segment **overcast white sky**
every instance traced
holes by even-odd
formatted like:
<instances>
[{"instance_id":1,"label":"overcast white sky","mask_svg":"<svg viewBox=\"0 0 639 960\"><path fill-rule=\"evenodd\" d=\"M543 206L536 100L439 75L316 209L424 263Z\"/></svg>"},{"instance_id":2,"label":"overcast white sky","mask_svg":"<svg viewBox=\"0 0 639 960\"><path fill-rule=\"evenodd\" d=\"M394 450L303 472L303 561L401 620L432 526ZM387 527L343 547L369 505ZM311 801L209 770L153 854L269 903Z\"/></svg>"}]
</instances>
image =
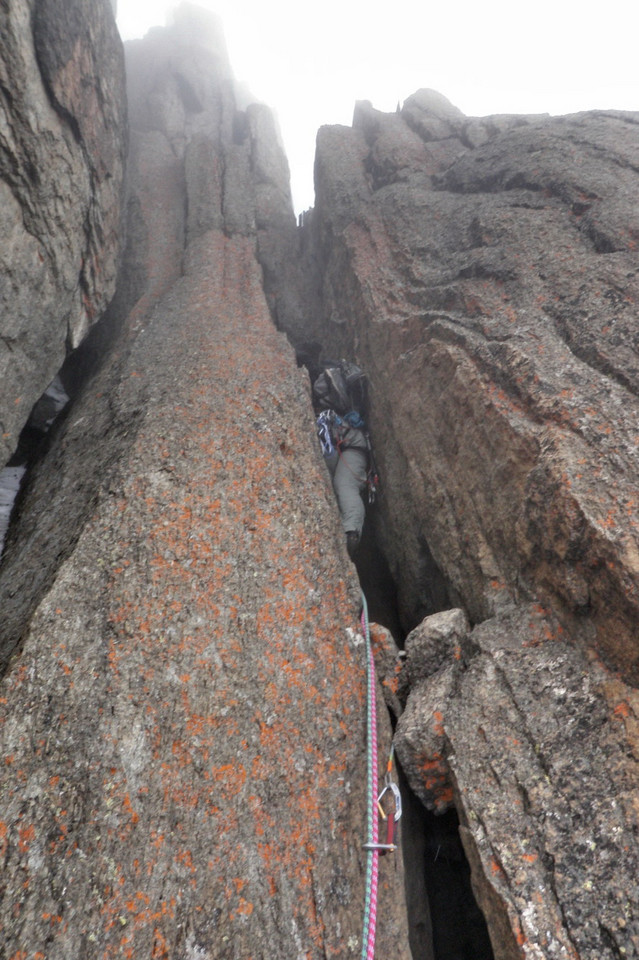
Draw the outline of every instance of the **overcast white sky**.
<instances>
[{"instance_id":1,"label":"overcast white sky","mask_svg":"<svg viewBox=\"0 0 639 960\"><path fill-rule=\"evenodd\" d=\"M313 205L313 163L316 131L322 124L351 124L355 100L370 100L377 109L389 111L422 86L438 90L470 117L501 113L567 113L599 108L639 111L638 0L611 0L595 5L583 0L539 0L517 4L510 0L439 0L435 3L411 0L326 0L313 4L298 0L199 0L198 5L215 11L222 20L235 78L247 83L255 97L269 104L277 114L290 167L296 213ZM118 23L123 40L143 36L152 25L163 25L177 0L118 0Z\"/></svg>"}]
</instances>

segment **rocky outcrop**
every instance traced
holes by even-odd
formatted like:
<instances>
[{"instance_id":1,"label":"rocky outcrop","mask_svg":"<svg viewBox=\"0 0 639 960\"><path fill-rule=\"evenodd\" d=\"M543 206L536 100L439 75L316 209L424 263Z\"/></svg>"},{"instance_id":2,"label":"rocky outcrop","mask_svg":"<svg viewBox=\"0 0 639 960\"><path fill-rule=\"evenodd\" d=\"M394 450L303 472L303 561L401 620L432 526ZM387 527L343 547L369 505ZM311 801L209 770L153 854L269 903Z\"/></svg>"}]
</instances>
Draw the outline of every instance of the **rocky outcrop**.
<instances>
[{"instance_id":1,"label":"rocky outcrop","mask_svg":"<svg viewBox=\"0 0 639 960\"><path fill-rule=\"evenodd\" d=\"M216 33L199 19L200 45L192 37L192 16L185 10L171 31L157 31L129 52L133 134L128 219L137 208L139 233L128 237L132 256L114 303L130 311L119 337L56 429L49 452L32 473L0 574L3 656L9 663L0 701L0 847L3 865L0 922L6 956L88 957L123 956L296 958L360 956L365 893L365 650L357 625L359 589L345 550L333 494L315 440L307 380L269 313L257 251L265 243L277 250L279 224L295 222L279 177L285 169L265 108L235 109L230 74ZM401 863L388 858L380 879L379 951L408 958ZM380 713L381 751L389 750L389 720Z\"/></svg>"},{"instance_id":2,"label":"rocky outcrop","mask_svg":"<svg viewBox=\"0 0 639 960\"><path fill-rule=\"evenodd\" d=\"M256 239L264 271L273 273L286 258L281 251L296 242L287 162L279 141L271 109L255 102L240 110L220 24L211 15L193 5L183 4L170 32L154 28L144 40L125 44L131 147L128 199L126 270L118 291L126 310L134 306L136 315L142 317L182 272L185 245L212 229Z\"/></svg>"},{"instance_id":3,"label":"rocky outcrop","mask_svg":"<svg viewBox=\"0 0 639 960\"><path fill-rule=\"evenodd\" d=\"M394 746L408 784L406 850L412 960L472 955L500 960L615 960L639 956L639 906L636 886L639 548L637 529L636 195L639 166L638 115L602 112L569 117L467 118L440 95L421 90L390 116L359 103L352 126L320 130L316 166L317 203L297 235L274 118L262 104L240 109L218 25L186 4L169 30L155 30L126 51L131 126L126 196L126 250L114 297L122 166L121 64L109 9L40 1L2 14L1 53L16 83L2 79L6 140L0 154L10 319L38 311L49 326L4 336L15 381L3 403L7 450L33 401L110 300L109 310L74 355L77 374L101 359L53 430L48 451L29 474L0 570L0 750L0 923L6 956L343 957L360 954L364 890L365 753L364 648L357 626L359 588L345 553L335 503L314 439L308 383L272 318L291 335L301 357L348 354L365 366L371 382L371 420L383 495L368 520L358 564L377 616L387 604L404 656L383 626L372 628L382 696L396 719ZM378 954L408 957L402 858L383 860ZM456 899L436 888L442 859L448 872L470 873L478 910L461 920ZM380 710L380 757L388 755L391 727ZM448 942L433 908L447 898Z\"/></svg>"},{"instance_id":4,"label":"rocky outcrop","mask_svg":"<svg viewBox=\"0 0 639 960\"><path fill-rule=\"evenodd\" d=\"M397 728L396 750L412 786L428 810L443 811L454 801L462 817L460 831L473 872L475 893L490 926L495 958L635 956L637 948L636 843L636 783L639 775L636 736L637 692L610 675L578 646L566 641L562 625L536 604L491 619L464 634L451 620L464 621L461 610L432 616L409 637L406 671L417 676ZM448 630L448 656L442 655L445 626Z\"/></svg>"},{"instance_id":5,"label":"rocky outcrop","mask_svg":"<svg viewBox=\"0 0 639 960\"><path fill-rule=\"evenodd\" d=\"M123 49L108 0L56 2L52 0L22 0L4 6L0 14L0 109L3 131L0 140L0 229L2 237L0 305L3 321L0 342L1 421L0 454L3 465L16 448L18 437L32 407L62 365L68 351L76 347L103 312L114 292L121 240L121 202L126 140Z\"/></svg>"},{"instance_id":6,"label":"rocky outcrop","mask_svg":"<svg viewBox=\"0 0 639 960\"><path fill-rule=\"evenodd\" d=\"M633 487L637 469L635 435L637 372L635 300L637 296L634 207L639 142L635 115L601 115L495 123L447 118L421 111L436 129L429 135L415 120L419 97L389 119L360 104L353 129L331 128L319 132L317 202L312 221L315 252L323 259L323 327L312 330L332 350L353 351L371 371L376 436L387 477L389 529L405 528L406 536L387 538L394 569L401 570L405 625L419 621L429 584L405 578L406 571L424 569L424 538L453 595L461 599L474 621L484 619L527 588L579 617L585 613L596 627L598 647L610 662L633 674L637 657L633 636L637 604Z\"/></svg>"},{"instance_id":7,"label":"rocky outcrop","mask_svg":"<svg viewBox=\"0 0 639 960\"><path fill-rule=\"evenodd\" d=\"M303 351L310 340L323 344L327 353L353 356L370 372L373 433L385 495L374 522L397 582L400 614L406 631L435 611L458 607L457 626L427 623L407 640L407 666L394 685L410 689L395 741L404 766L423 804L438 813L456 806L478 898L487 918L496 958L638 956L639 911L635 893L636 790L635 687L638 678L639 546L636 517L638 380L637 329L636 195L639 184L639 115L599 112L562 118L520 117L469 119L430 91L420 91L391 116L359 103L352 128L324 127L318 137L315 208L306 222L304 241L318 294L306 325L289 328Z\"/></svg>"},{"instance_id":8,"label":"rocky outcrop","mask_svg":"<svg viewBox=\"0 0 639 960\"><path fill-rule=\"evenodd\" d=\"M355 629L358 592L345 555L334 503L315 447L307 388L281 335L273 329L261 288L260 273L249 238L228 239L216 230L190 245L188 273L163 300L122 366L110 400L121 431L130 432L125 456L108 465L74 548L30 622L22 653L4 683L1 722L4 769L2 778L3 922L7 952L44 950L49 957L131 955L270 957L359 955L364 896L365 744L364 649ZM402 939L400 879L389 863L380 947ZM88 409L76 408L60 441L73 449Z\"/></svg>"}]
</instances>

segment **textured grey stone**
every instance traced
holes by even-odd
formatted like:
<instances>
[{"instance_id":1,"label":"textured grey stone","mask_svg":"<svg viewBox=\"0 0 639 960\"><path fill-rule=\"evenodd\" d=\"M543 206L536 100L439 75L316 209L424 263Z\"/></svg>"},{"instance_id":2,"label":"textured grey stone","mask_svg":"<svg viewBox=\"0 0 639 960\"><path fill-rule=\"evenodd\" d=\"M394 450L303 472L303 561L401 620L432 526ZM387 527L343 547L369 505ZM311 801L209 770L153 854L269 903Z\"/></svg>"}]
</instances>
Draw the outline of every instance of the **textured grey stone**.
<instances>
[{"instance_id":1,"label":"textured grey stone","mask_svg":"<svg viewBox=\"0 0 639 960\"><path fill-rule=\"evenodd\" d=\"M454 609L434 614L424 619L406 638L407 669L411 686L430 676L455 657L460 657L463 644L471 629L464 610Z\"/></svg>"},{"instance_id":2,"label":"textured grey stone","mask_svg":"<svg viewBox=\"0 0 639 960\"><path fill-rule=\"evenodd\" d=\"M127 260L115 302L129 311L110 351L58 425L47 456L32 471L13 539L0 570L2 657L9 661L0 699L0 849L4 858L0 918L6 955L46 953L47 960L112 955L189 957L288 958L360 955L365 894L366 768L366 656L357 621L360 596L316 438L307 378L297 368L293 352L270 318L258 255L256 200L263 188L273 191L260 201L260 242L278 251L278 230L291 219L276 142L263 142L275 128L259 110L247 121L233 110L230 76L199 47L188 62L189 23L180 18L173 31L153 35L131 57L143 86L134 99ZM408 960L401 854L381 863L379 951ZM380 767L390 748L390 725L380 697Z\"/></svg>"},{"instance_id":3,"label":"textured grey stone","mask_svg":"<svg viewBox=\"0 0 639 960\"><path fill-rule=\"evenodd\" d=\"M91 325L99 319L113 294L120 251L122 187L126 141L126 106L122 49L109 0L70 0L64 3L53 0L18 0L0 9L0 126L0 229L4 238L0 258L0 384L0 454L3 462L11 455L31 408L61 366L69 349L78 345Z\"/></svg>"},{"instance_id":4,"label":"textured grey stone","mask_svg":"<svg viewBox=\"0 0 639 960\"><path fill-rule=\"evenodd\" d=\"M635 479L638 469L635 425L639 385L636 304L639 293L635 246L639 125L635 114L596 113L564 118L529 118L486 125L492 136L482 145L425 166L424 172L410 172L414 154L408 145L406 159L384 151L378 190L374 187L384 130L397 127L397 114L370 118L350 131L343 127L322 129L318 138L317 206L305 232L308 266L323 297L308 314L300 336L324 343L328 354L355 355L371 377L372 421L385 485L393 494L384 501L380 529L398 581L405 627L409 629L437 606L462 606L475 623L516 602L522 590L539 593L559 608L592 618L600 653L630 676L639 668L634 626L639 610L638 537L633 517ZM439 142L463 139L464 118L451 119L455 133ZM441 603L440 570L449 596Z\"/></svg>"},{"instance_id":5,"label":"textured grey stone","mask_svg":"<svg viewBox=\"0 0 639 960\"><path fill-rule=\"evenodd\" d=\"M424 805L437 813L455 804L477 894L498 960L577 957L598 960L639 955L639 904L636 881L637 705L639 586L639 529L637 525L639 356L637 352L639 114L596 112L563 118L513 117L470 119L421 94L387 117L362 104L351 131L341 126L320 131L316 164L316 207L304 225L303 246L318 296L292 336L359 362L370 376L371 424L384 496L373 518L396 582L400 617L406 630L410 692L396 729L395 746L407 778ZM474 628L460 643L409 634L427 615L453 607L464 611ZM425 144L422 166L414 134Z\"/></svg>"}]
</instances>

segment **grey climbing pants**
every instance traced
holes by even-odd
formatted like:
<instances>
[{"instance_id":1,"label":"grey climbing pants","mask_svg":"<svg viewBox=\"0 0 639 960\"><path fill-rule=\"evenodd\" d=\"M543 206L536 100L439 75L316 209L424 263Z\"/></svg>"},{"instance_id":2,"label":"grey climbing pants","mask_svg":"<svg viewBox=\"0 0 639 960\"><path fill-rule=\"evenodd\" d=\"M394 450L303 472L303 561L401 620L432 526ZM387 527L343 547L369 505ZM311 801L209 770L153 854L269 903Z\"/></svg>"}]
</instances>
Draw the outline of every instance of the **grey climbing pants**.
<instances>
[{"instance_id":1,"label":"grey climbing pants","mask_svg":"<svg viewBox=\"0 0 639 960\"><path fill-rule=\"evenodd\" d=\"M342 451L338 456L327 458L327 464L332 476L333 487L336 495L340 512L342 525L345 532L356 531L361 534L365 516L365 507L361 494L366 484L367 466L367 454L365 450L354 448L349 448Z\"/></svg>"}]
</instances>

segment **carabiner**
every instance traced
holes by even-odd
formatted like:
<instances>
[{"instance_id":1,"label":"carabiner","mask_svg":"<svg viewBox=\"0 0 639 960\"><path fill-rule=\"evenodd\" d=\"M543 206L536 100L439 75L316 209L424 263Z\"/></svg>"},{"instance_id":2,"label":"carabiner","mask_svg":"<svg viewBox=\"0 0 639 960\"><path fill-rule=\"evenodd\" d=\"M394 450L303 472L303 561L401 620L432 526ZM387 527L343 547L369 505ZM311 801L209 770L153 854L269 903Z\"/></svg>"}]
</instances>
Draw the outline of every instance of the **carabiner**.
<instances>
[{"instance_id":1,"label":"carabiner","mask_svg":"<svg viewBox=\"0 0 639 960\"><path fill-rule=\"evenodd\" d=\"M377 803L379 808L382 799L386 792L390 790L393 794L395 806L394 821L398 822L402 815L402 803L400 791L396 783L390 779L390 774L386 774L385 785L378 797Z\"/></svg>"},{"instance_id":2,"label":"carabiner","mask_svg":"<svg viewBox=\"0 0 639 960\"><path fill-rule=\"evenodd\" d=\"M380 853L397 850L396 841L397 824L402 814L402 810L401 795L397 786L390 778L390 773L387 773L384 787L377 799L377 804L380 815L383 820L387 820L387 824L386 843L379 846ZM384 810L381 801L385 794L390 790L393 795L395 808L393 818L389 817Z\"/></svg>"}]
</instances>

